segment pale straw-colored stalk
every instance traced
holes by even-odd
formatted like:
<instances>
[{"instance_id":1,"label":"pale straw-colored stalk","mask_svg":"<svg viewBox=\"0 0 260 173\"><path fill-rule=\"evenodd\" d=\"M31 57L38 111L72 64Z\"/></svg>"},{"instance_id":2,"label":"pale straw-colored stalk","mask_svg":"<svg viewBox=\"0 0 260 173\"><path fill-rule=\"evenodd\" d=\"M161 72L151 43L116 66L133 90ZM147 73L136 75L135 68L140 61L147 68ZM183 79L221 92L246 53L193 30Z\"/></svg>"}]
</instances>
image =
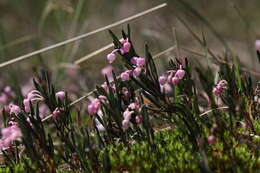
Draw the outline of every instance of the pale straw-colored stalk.
<instances>
[{"instance_id":1,"label":"pale straw-colored stalk","mask_svg":"<svg viewBox=\"0 0 260 173\"><path fill-rule=\"evenodd\" d=\"M55 44L41 49L35 51L18 57L8 61L4 62L0 64L0 68L19 62L23 60L25 60L35 55L37 55L48 51L65 45L79 40L87 37L112 28L122 24L133 20L143 16L160 9L167 6L166 2L165 4L164 2L163 4L156 6L152 8L139 13L121 20L111 24L97 29L87 33L77 36L72 38Z\"/></svg>"}]
</instances>

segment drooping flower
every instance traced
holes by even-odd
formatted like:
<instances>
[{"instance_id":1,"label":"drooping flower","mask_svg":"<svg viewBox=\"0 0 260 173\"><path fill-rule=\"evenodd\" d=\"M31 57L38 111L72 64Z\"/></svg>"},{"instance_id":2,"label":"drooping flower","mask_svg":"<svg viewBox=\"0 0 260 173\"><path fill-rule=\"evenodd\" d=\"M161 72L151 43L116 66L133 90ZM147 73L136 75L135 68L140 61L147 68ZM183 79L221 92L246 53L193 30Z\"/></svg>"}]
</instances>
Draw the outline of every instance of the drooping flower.
<instances>
[{"instance_id":1,"label":"drooping flower","mask_svg":"<svg viewBox=\"0 0 260 173\"><path fill-rule=\"evenodd\" d=\"M111 81L113 80L113 67L110 65L109 65L105 67L101 70L101 73L104 77L107 76L108 80Z\"/></svg>"},{"instance_id":2,"label":"drooping flower","mask_svg":"<svg viewBox=\"0 0 260 173\"><path fill-rule=\"evenodd\" d=\"M177 85L178 84L180 79L178 77L174 76L175 77L171 78L171 82L173 85Z\"/></svg>"},{"instance_id":3,"label":"drooping flower","mask_svg":"<svg viewBox=\"0 0 260 173\"><path fill-rule=\"evenodd\" d=\"M163 75L159 77L159 84L161 85L165 85L167 82L167 77L164 75Z\"/></svg>"},{"instance_id":4,"label":"drooping flower","mask_svg":"<svg viewBox=\"0 0 260 173\"><path fill-rule=\"evenodd\" d=\"M116 57L117 56L113 53L109 53L107 56L107 60L108 60L110 64L115 61Z\"/></svg>"},{"instance_id":5,"label":"drooping flower","mask_svg":"<svg viewBox=\"0 0 260 173\"><path fill-rule=\"evenodd\" d=\"M129 42L128 38L124 40L123 39L122 44L123 44L121 48L120 49L120 53L123 54L124 54L129 52L131 47L131 43Z\"/></svg>"},{"instance_id":6,"label":"drooping flower","mask_svg":"<svg viewBox=\"0 0 260 173\"><path fill-rule=\"evenodd\" d=\"M123 130L125 130L129 128L129 121L125 120L122 121L122 126Z\"/></svg>"},{"instance_id":7,"label":"drooping flower","mask_svg":"<svg viewBox=\"0 0 260 173\"><path fill-rule=\"evenodd\" d=\"M126 71L122 73L121 73L120 77L122 80L123 81L128 81L130 78L130 76L132 72L131 70L128 70Z\"/></svg>"},{"instance_id":8,"label":"drooping flower","mask_svg":"<svg viewBox=\"0 0 260 173\"><path fill-rule=\"evenodd\" d=\"M27 95L27 97L23 100L24 108L25 112L29 112L30 110L30 101L33 105L33 103L43 101L44 99L41 95L41 93L40 92L36 90L34 90L30 91Z\"/></svg>"},{"instance_id":9,"label":"drooping flower","mask_svg":"<svg viewBox=\"0 0 260 173\"><path fill-rule=\"evenodd\" d=\"M175 77L179 77L177 78L181 79L185 76L185 72L182 67L182 65L180 65L180 66L176 73L175 72Z\"/></svg>"},{"instance_id":10,"label":"drooping flower","mask_svg":"<svg viewBox=\"0 0 260 173\"><path fill-rule=\"evenodd\" d=\"M124 120L128 120L128 122L131 118L131 116L134 112L135 111L131 111L127 108L124 112L123 114Z\"/></svg>"},{"instance_id":11,"label":"drooping flower","mask_svg":"<svg viewBox=\"0 0 260 173\"><path fill-rule=\"evenodd\" d=\"M142 70L142 68L141 67L137 67L133 70L133 74L136 78L137 77L141 74Z\"/></svg>"},{"instance_id":12,"label":"drooping flower","mask_svg":"<svg viewBox=\"0 0 260 173\"><path fill-rule=\"evenodd\" d=\"M137 66L140 67L144 66L145 64L145 59L143 58L139 58L141 57L137 58L136 63Z\"/></svg>"},{"instance_id":13,"label":"drooping flower","mask_svg":"<svg viewBox=\"0 0 260 173\"><path fill-rule=\"evenodd\" d=\"M92 115L96 114L100 108L101 104L99 99L95 98L97 99L92 100L91 104L88 105L87 109L89 114Z\"/></svg>"},{"instance_id":14,"label":"drooping flower","mask_svg":"<svg viewBox=\"0 0 260 173\"><path fill-rule=\"evenodd\" d=\"M55 94L56 98L60 98L58 99L63 100L65 99L65 92L64 91L60 91Z\"/></svg>"}]
</instances>

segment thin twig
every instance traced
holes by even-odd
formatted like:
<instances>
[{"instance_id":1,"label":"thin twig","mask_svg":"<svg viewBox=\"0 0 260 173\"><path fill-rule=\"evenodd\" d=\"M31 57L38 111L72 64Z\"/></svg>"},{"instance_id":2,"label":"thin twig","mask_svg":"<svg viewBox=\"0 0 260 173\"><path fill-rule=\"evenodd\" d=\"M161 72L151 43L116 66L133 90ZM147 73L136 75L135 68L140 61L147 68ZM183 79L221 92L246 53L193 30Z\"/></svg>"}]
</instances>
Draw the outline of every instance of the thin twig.
<instances>
[{"instance_id":1,"label":"thin twig","mask_svg":"<svg viewBox=\"0 0 260 173\"><path fill-rule=\"evenodd\" d=\"M176 44L175 46L172 46L165 50L157 54L152 58L155 59L156 59L169 52L175 49L176 48Z\"/></svg>"},{"instance_id":2,"label":"thin twig","mask_svg":"<svg viewBox=\"0 0 260 173\"><path fill-rule=\"evenodd\" d=\"M114 44L112 43L110 44L109 44L89 54L81 58L80 58L73 63L76 65L78 65L95 56L102 52L107 50L111 48L113 48ZM123 39L120 39L120 41L123 41Z\"/></svg>"},{"instance_id":3,"label":"thin twig","mask_svg":"<svg viewBox=\"0 0 260 173\"><path fill-rule=\"evenodd\" d=\"M81 97L74 101L69 104L69 107L71 107L76 104L80 102L94 93L95 90L93 90L87 93ZM43 122L49 119L54 115L51 114L42 119L42 123Z\"/></svg>"},{"instance_id":4,"label":"thin twig","mask_svg":"<svg viewBox=\"0 0 260 173\"><path fill-rule=\"evenodd\" d=\"M222 106L224 107L217 107L219 108L209 110L199 115L200 116L202 116L207 114L215 110L228 109L228 107L226 106Z\"/></svg>"},{"instance_id":5,"label":"thin twig","mask_svg":"<svg viewBox=\"0 0 260 173\"><path fill-rule=\"evenodd\" d=\"M145 15L162 8L166 6L167 4L168 3L164 3L162 4L147 10L134 15L116 22L106 26L84 34L80 35L64 41L44 48L19 57L13 59L0 64L0 68L1 68L26 59L35 55L57 48L65 45L76 41L84 38L95 34L106 30L122 24L128 22Z\"/></svg>"}]
</instances>

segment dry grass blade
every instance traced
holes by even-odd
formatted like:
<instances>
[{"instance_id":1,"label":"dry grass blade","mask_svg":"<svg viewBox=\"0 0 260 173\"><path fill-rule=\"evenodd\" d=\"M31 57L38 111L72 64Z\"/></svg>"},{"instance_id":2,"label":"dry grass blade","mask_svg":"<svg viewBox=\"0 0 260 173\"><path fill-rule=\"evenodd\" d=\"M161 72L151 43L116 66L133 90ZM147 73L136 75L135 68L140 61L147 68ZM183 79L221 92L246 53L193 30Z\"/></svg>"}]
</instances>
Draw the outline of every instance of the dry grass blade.
<instances>
[{"instance_id":1,"label":"dry grass blade","mask_svg":"<svg viewBox=\"0 0 260 173\"><path fill-rule=\"evenodd\" d=\"M106 26L84 34L72 38L64 41L36 51L30 53L22 56L20 56L11 60L4 62L0 64L0 68L13 64L26 59L35 55L51 50L65 45L76 41L84 38L95 34L106 30L122 24L128 22L145 15L162 8L166 6L168 4L164 3L162 4L147 10L121 20Z\"/></svg>"},{"instance_id":2,"label":"dry grass blade","mask_svg":"<svg viewBox=\"0 0 260 173\"><path fill-rule=\"evenodd\" d=\"M156 59L169 52L175 49L176 47L177 46L174 46L170 47L167 49L159 53L154 56L153 55L153 59Z\"/></svg>"},{"instance_id":3,"label":"dry grass blade","mask_svg":"<svg viewBox=\"0 0 260 173\"><path fill-rule=\"evenodd\" d=\"M70 107L80 102L94 93L95 90L92 90L94 91L89 91L91 92L87 93L81 97L74 101L69 104ZM42 123L43 122L49 119L54 115L51 114L42 119Z\"/></svg>"},{"instance_id":4,"label":"dry grass blade","mask_svg":"<svg viewBox=\"0 0 260 173\"><path fill-rule=\"evenodd\" d=\"M207 114L215 110L228 109L228 107L226 106L222 106L224 107L217 107L219 108L209 110L199 115L200 116L202 116Z\"/></svg>"}]
</instances>

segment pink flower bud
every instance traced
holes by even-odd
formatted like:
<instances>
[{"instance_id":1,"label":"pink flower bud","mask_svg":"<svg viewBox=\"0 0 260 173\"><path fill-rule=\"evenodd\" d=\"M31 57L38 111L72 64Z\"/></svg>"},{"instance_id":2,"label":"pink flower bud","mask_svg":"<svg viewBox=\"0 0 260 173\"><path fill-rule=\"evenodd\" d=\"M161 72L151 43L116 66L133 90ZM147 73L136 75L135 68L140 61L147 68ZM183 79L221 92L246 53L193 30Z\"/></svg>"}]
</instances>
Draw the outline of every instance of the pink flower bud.
<instances>
[{"instance_id":1,"label":"pink flower bud","mask_svg":"<svg viewBox=\"0 0 260 173\"><path fill-rule=\"evenodd\" d=\"M101 70L101 72L103 76L107 76L107 77L109 81L113 80L113 67L110 65L109 65L105 67Z\"/></svg>"},{"instance_id":2,"label":"pink flower bud","mask_svg":"<svg viewBox=\"0 0 260 173\"><path fill-rule=\"evenodd\" d=\"M120 76L122 80L123 81L128 81L130 77L128 73L124 72L123 73L122 72Z\"/></svg>"},{"instance_id":3,"label":"pink flower bud","mask_svg":"<svg viewBox=\"0 0 260 173\"><path fill-rule=\"evenodd\" d=\"M122 122L122 126L123 130L125 130L129 128L129 121L127 120L123 120Z\"/></svg>"},{"instance_id":4,"label":"pink flower bud","mask_svg":"<svg viewBox=\"0 0 260 173\"><path fill-rule=\"evenodd\" d=\"M137 61L138 57L132 57L131 59L131 63L135 65L137 64Z\"/></svg>"},{"instance_id":5,"label":"pink flower bud","mask_svg":"<svg viewBox=\"0 0 260 173\"><path fill-rule=\"evenodd\" d=\"M29 106L30 104L29 98L28 100L27 98L23 100L23 105L25 106Z\"/></svg>"},{"instance_id":6,"label":"pink flower bud","mask_svg":"<svg viewBox=\"0 0 260 173\"><path fill-rule=\"evenodd\" d=\"M26 113L30 112L30 106L25 106L24 109Z\"/></svg>"},{"instance_id":7,"label":"pink flower bud","mask_svg":"<svg viewBox=\"0 0 260 173\"><path fill-rule=\"evenodd\" d=\"M92 115L96 114L100 108L101 104L99 99L95 98L97 99L95 99L91 102L92 103L88 105L87 109L89 114Z\"/></svg>"},{"instance_id":8,"label":"pink flower bud","mask_svg":"<svg viewBox=\"0 0 260 173\"><path fill-rule=\"evenodd\" d=\"M213 144L217 141L216 140L214 135L210 135L208 138L208 142L209 144Z\"/></svg>"},{"instance_id":9,"label":"pink flower bud","mask_svg":"<svg viewBox=\"0 0 260 173\"><path fill-rule=\"evenodd\" d=\"M103 100L107 99L106 98L104 95L100 95L99 97L98 95L98 99Z\"/></svg>"},{"instance_id":10,"label":"pink flower bud","mask_svg":"<svg viewBox=\"0 0 260 173\"><path fill-rule=\"evenodd\" d=\"M159 77L159 81L160 85L165 85L167 82L167 77L164 75L163 75Z\"/></svg>"},{"instance_id":11,"label":"pink flower bud","mask_svg":"<svg viewBox=\"0 0 260 173\"><path fill-rule=\"evenodd\" d=\"M173 85L177 85L179 81L179 78L175 76L174 76L171 81L171 82Z\"/></svg>"},{"instance_id":12,"label":"pink flower bud","mask_svg":"<svg viewBox=\"0 0 260 173\"><path fill-rule=\"evenodd\" d=\"M185 72L182 68L182 66L181 64L179 70L177 70L177 73L176 71L175 76L179 78L180 79L181 79L185 76Z\"/></svg>"},{"instance_id":13,"label":"pink flower bud","mask_svg":"<svg viewBox=\"0 0 260 173\"><path fill-rule=\"evenodd\" d=\"M116 55L113 53L111 53L107 55L107 60L108 60L110 64L116 59Z\"/></svg>"},{"instance_id":14,"label":"pink flower bud","mask_svg":"<svg viewBox=\"0 0 260 173\"><path fill-rule=\"evenodd\" d=\"M16 115L18 115L21 111L20 107L16 105L12 104L9 105L10 110L10 114L12 114L12 113Z\"/></svg>"},{"instance_id":15,"label":"pink flower bud","mask_svg":"<svg viewBox=\"0 0 260 173\"><path fill-rule=\"evenodd\" d=\"M173 93L172 92L172 86L168 83L166 83L166 84L160 87L162 93L169 94Z\"/></svg>"},{"instance_id":16,"label":"pink flower bud","mask_svg":"<svg viewBox=\"0 0 260 173\"><path fill-rule=\"evenodd\" d=\"M141 117L139 115L135 117L135 122L138 124L142 123L141 122Z\"/></svg>"},{"instance_id":17,"label":"pink flower bud","mask_svg":"<svg viewBox=\"0 0 260 173\"><path fill-rule=\"evenodd\" d=\"M133 70L133 74L136 78L137 77L141 74L142 68L141 67L137 67Z\"/></svg>"},{"instance_id":18,"label":"pink flower bud","mask_svg":"<svg viewBox=\"0 0 260 173\"><path fill-rule=\"evenodd\" d=\"M87 106L89 107L86 109L88 109L88 113L91 115L94 115L96 113L96 109L95 109L94 105L91 104Z\"/></svg>"},{"instance_id":19,"label":"pink flower bud","mask_svg":"<svg viewBox=\"0 0 260 173\"><path fill-rule=\"evenodd\" d=\"M55 94L56 98L60 98L58 99L63 100L65 99L65 92L64 91L60 91Z\"/></svg>"},{"instance_id":20,"label":"pink flower bud","mask_svg":"<svg viewBox=\"0 0 260 173\"><path fill-rule=\"evenodd\" d=\"M135 112L133 111L129 111L129 109L126 109L123 114L124 119L129 121L131 119L131 115Z\"/></svg>"},{"instance_id":21,"label":"pink flower bud","mask_svg":"<svg viewBox=\"0 0 260 173\"><path fill-rule=\"evenodd\" d=\"M145 64L145 59L143 58L137 58L136 63L137 66L140 67L144 66Z\"/></svg>"},{"instance_id":22,"label":"pink flower bud","mask_svg":"<svg viewBox=\"0 0 260 173\"><path fill-rule=\"evenodd\" d=\"M212 89L214 90L212 92L216 95L220 95L222 91L221 87L218 87L218 86Z\"/></svg>"},{"instance_id":23,"label":"pink flower bud","mask_svg":"<svg viewBox=\"0 0 260 173\"><path fill-rule=\"evenodd\" d=\"M123 49L125 53L128 53L130 51L131 45L129 41L128 43L128 39L123 45Z\"/></svg>"},{"instance_id":24,"label":"pink flower bud","mask_svg":"<svg viewBox=\"0 0 260 173\"><path fill-rule=\"evenodd\" d=\"M95 110L96 108L98 112L98 108L99 109L101 105L100 100L96 98L96 100L95 98L92 102L92 104L95 108Z\"/></svg>"}]
</instances>

